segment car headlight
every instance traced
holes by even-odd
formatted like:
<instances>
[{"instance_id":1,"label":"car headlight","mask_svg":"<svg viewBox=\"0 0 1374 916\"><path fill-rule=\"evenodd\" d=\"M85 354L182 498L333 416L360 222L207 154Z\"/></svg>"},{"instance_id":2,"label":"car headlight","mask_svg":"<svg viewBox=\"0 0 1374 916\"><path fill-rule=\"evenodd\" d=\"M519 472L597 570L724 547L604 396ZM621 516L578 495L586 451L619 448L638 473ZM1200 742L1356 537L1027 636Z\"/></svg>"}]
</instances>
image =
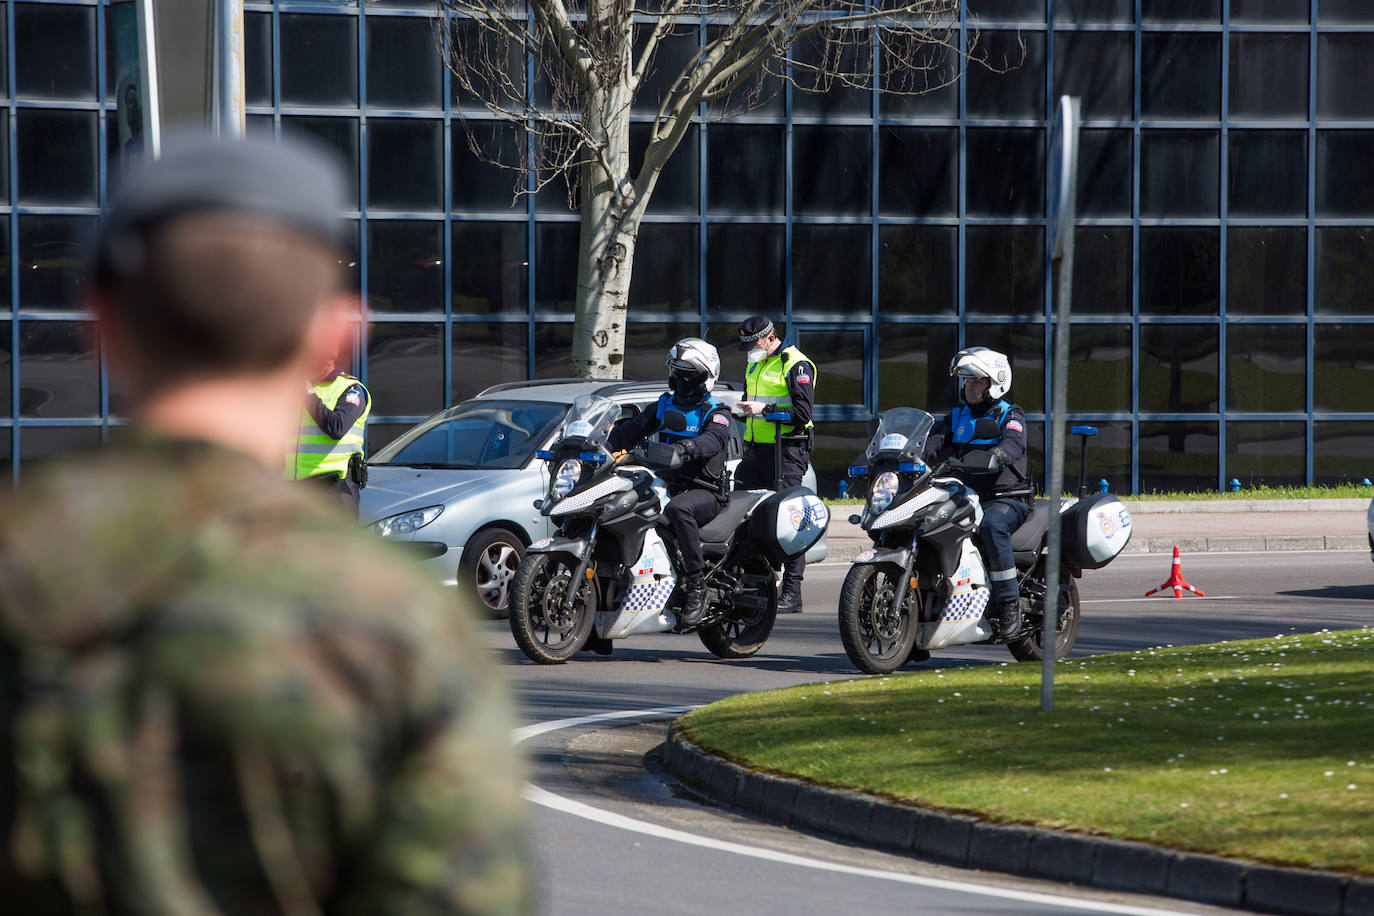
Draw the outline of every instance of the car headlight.
<instances>
[{"instance_id":1,"label":"car headlight","mask_svg":"<svg viewBox=\"0 0 1374 916\"><path fill-rule=\"evenodd\" d=\"M443 506L436 505L406 512L382 519L374 523L370 527L373 532L381 536L386 537L409 533L424 527L434 521L443 512Z\"/></svg>"},{"instance_id":2,"label":"car headlight","mask_svg":"<svg viewBox=\"0 0 1374 916\"><path fill-rule=\"evenodd\" d=\"M882 513L890 506L897 493L898 477L895 472L887 471L877 476L873 483L869 498L870 511L875 515Z\"/></svg>"},{"instance_id":3,"label":"car headlight","mask_svg":"<svg viewBox=\"0 0 1374 916\"><path fill-rule=\"evenodd\" d=\"M569 494L579 481L582 473L581 461L576 458L567 458L559 465L553 482L552 493L557 498L561 498Z\"/></svg>"}]
</instances>

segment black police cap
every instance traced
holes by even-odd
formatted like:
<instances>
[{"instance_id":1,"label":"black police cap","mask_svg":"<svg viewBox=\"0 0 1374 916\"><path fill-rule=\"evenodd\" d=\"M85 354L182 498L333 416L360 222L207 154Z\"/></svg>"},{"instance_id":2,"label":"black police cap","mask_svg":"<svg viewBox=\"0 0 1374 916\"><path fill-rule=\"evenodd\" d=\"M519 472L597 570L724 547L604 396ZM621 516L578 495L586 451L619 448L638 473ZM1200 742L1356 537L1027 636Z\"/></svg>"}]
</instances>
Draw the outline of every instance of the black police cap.
<instances>
[{"instance_id":1,"label":"black police cap","mask_svg":"<svg viewBox=\"0 0 1374 916\"><path fill-rule=\"evenodd\" d=\"M336 248L343 244L343 223L338 214L345 208L344 177L339 161L325 148L296 139L275 143L259 139L222 140L201 136L170 139L163 157L134 169L125 180L123 188L108 209L94 249L98 269L121 273L138 268L143 240L163 224L182 216L218 212L242 214L275 222Z\"/></svg>"},{"instance_id":2,"label":"black police cap","mask_svg":"<svg viewBox=\"0 0 1374 916\"><path fill-rule=\"evenodd\" d=\"M753 348L757 342L767 337L774 332L774 325L770 320L762 316L755 315L747 318L740 323L738 332L740 341L738 349L744 351Z\"/></svg>"}]
</instances>

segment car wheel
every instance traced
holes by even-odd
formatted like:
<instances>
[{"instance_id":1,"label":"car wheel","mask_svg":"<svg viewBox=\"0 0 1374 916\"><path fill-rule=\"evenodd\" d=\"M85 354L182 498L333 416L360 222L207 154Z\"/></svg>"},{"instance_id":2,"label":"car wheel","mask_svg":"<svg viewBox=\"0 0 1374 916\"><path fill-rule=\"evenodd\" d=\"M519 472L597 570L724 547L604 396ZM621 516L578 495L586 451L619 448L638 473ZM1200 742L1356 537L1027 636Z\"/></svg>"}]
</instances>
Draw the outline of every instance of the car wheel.
<instances>
[{"instance_id":1,"label":"car wheel","mask_svg":"<svg viewBox=\"0 0 1374 916\"><path fill-rule=\"evenodd\" d=\"M505 528L492 528L478 533L469 542L465 549L461 567L463 586L472 589L481 605L494 617L504 618L508 615L511 583L524 553L524 543L516 534Z\"/></svg>"}]
</instances>

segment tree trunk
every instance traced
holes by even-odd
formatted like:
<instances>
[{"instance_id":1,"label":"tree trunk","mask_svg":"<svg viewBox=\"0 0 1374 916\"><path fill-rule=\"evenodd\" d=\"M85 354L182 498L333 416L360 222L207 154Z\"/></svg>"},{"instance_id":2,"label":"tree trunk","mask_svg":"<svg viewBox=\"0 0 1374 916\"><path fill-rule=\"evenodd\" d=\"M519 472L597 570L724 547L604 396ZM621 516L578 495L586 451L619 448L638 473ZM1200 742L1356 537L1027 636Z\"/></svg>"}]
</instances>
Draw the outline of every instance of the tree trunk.
<instances>
[{"instance_id":1,"label":"tree trunk","mask_svg":"<svg viewBox=\"0 0 1374 916\"><path fill-rule=\"evenodd\" d=\"M607 178L599 162L587 162L582 167L582 196L576 312L572 354L572 370L579 377L623 378L624 344L630 283L641 210L634 199L633 186L622 171L618 189Z\"/></svg>"}]
</instances>

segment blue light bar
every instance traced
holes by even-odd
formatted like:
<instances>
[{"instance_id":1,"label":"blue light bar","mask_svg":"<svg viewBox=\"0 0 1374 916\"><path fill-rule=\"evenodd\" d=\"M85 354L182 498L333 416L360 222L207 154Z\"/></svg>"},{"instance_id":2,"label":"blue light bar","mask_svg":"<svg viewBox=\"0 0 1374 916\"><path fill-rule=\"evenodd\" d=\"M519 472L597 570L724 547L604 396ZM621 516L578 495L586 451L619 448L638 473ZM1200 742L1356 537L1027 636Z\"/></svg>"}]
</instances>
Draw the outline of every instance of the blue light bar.
<instances>
[{"instance_id":1,"label":"blue light bar","mask_svg":"<svg viewBox=\"0 0 1374 916\"><path fill-rule=\"evenodd\" d=\"M552 451L543 449L535 451L536 458L543 460L551 460L553 456Z\"/></svg>"},{"instance_id":2,"label":"blue light bar","mask_svg":"<svg viewBox=\"0 0 1374 916\"><path fill-rule=\"evenodd\" d=\"M1096 427L1088 425L1073 426L1070 430L1070 434L1085 436L1096 436L1098 431Z\"/></svg>"},{"instance_id":3,"label":"blue light bar","mask_svg":"<svg viewBox=\"0 0 1374 916\"><path fill-rule=\"evenodd\" d=\"M903 462L898 465L899 472L922 474L926 472L928 468L923 462L917 461L913 462Z\"/></svg>"},{"instance_id":4,"label":"blue light bar","mask_svg":"<svg viewBox=\"0 0 1374 916\"><path fill-rule=\"evenodd\" d=\"M848 467L848 476L853 477L863 477L867 475L868 470L867 466L861 466L857 465Z\"/></svg>"},{"instance_id":5,"label":"blue light bar","mask_svg":"<svg viewBox=\"0 0 1374 916\"><path fill-rule=\"evenodd\" d=\"M763 415L763 419L769 422L787 422L791 420L791 414L787 412L770 412Z\"/></svg>"},{"instance_id":6,"label":"blue light bar","mask_svg":"<svg viewBox=\"0 0 1374 916\"><path fill-rule=\"evenodd\" d=\"M600 452L590 451L579 452L579 458L584 461L591 463L603 463L607 460L606 455Z\"/></svg>"}]
</instances>

